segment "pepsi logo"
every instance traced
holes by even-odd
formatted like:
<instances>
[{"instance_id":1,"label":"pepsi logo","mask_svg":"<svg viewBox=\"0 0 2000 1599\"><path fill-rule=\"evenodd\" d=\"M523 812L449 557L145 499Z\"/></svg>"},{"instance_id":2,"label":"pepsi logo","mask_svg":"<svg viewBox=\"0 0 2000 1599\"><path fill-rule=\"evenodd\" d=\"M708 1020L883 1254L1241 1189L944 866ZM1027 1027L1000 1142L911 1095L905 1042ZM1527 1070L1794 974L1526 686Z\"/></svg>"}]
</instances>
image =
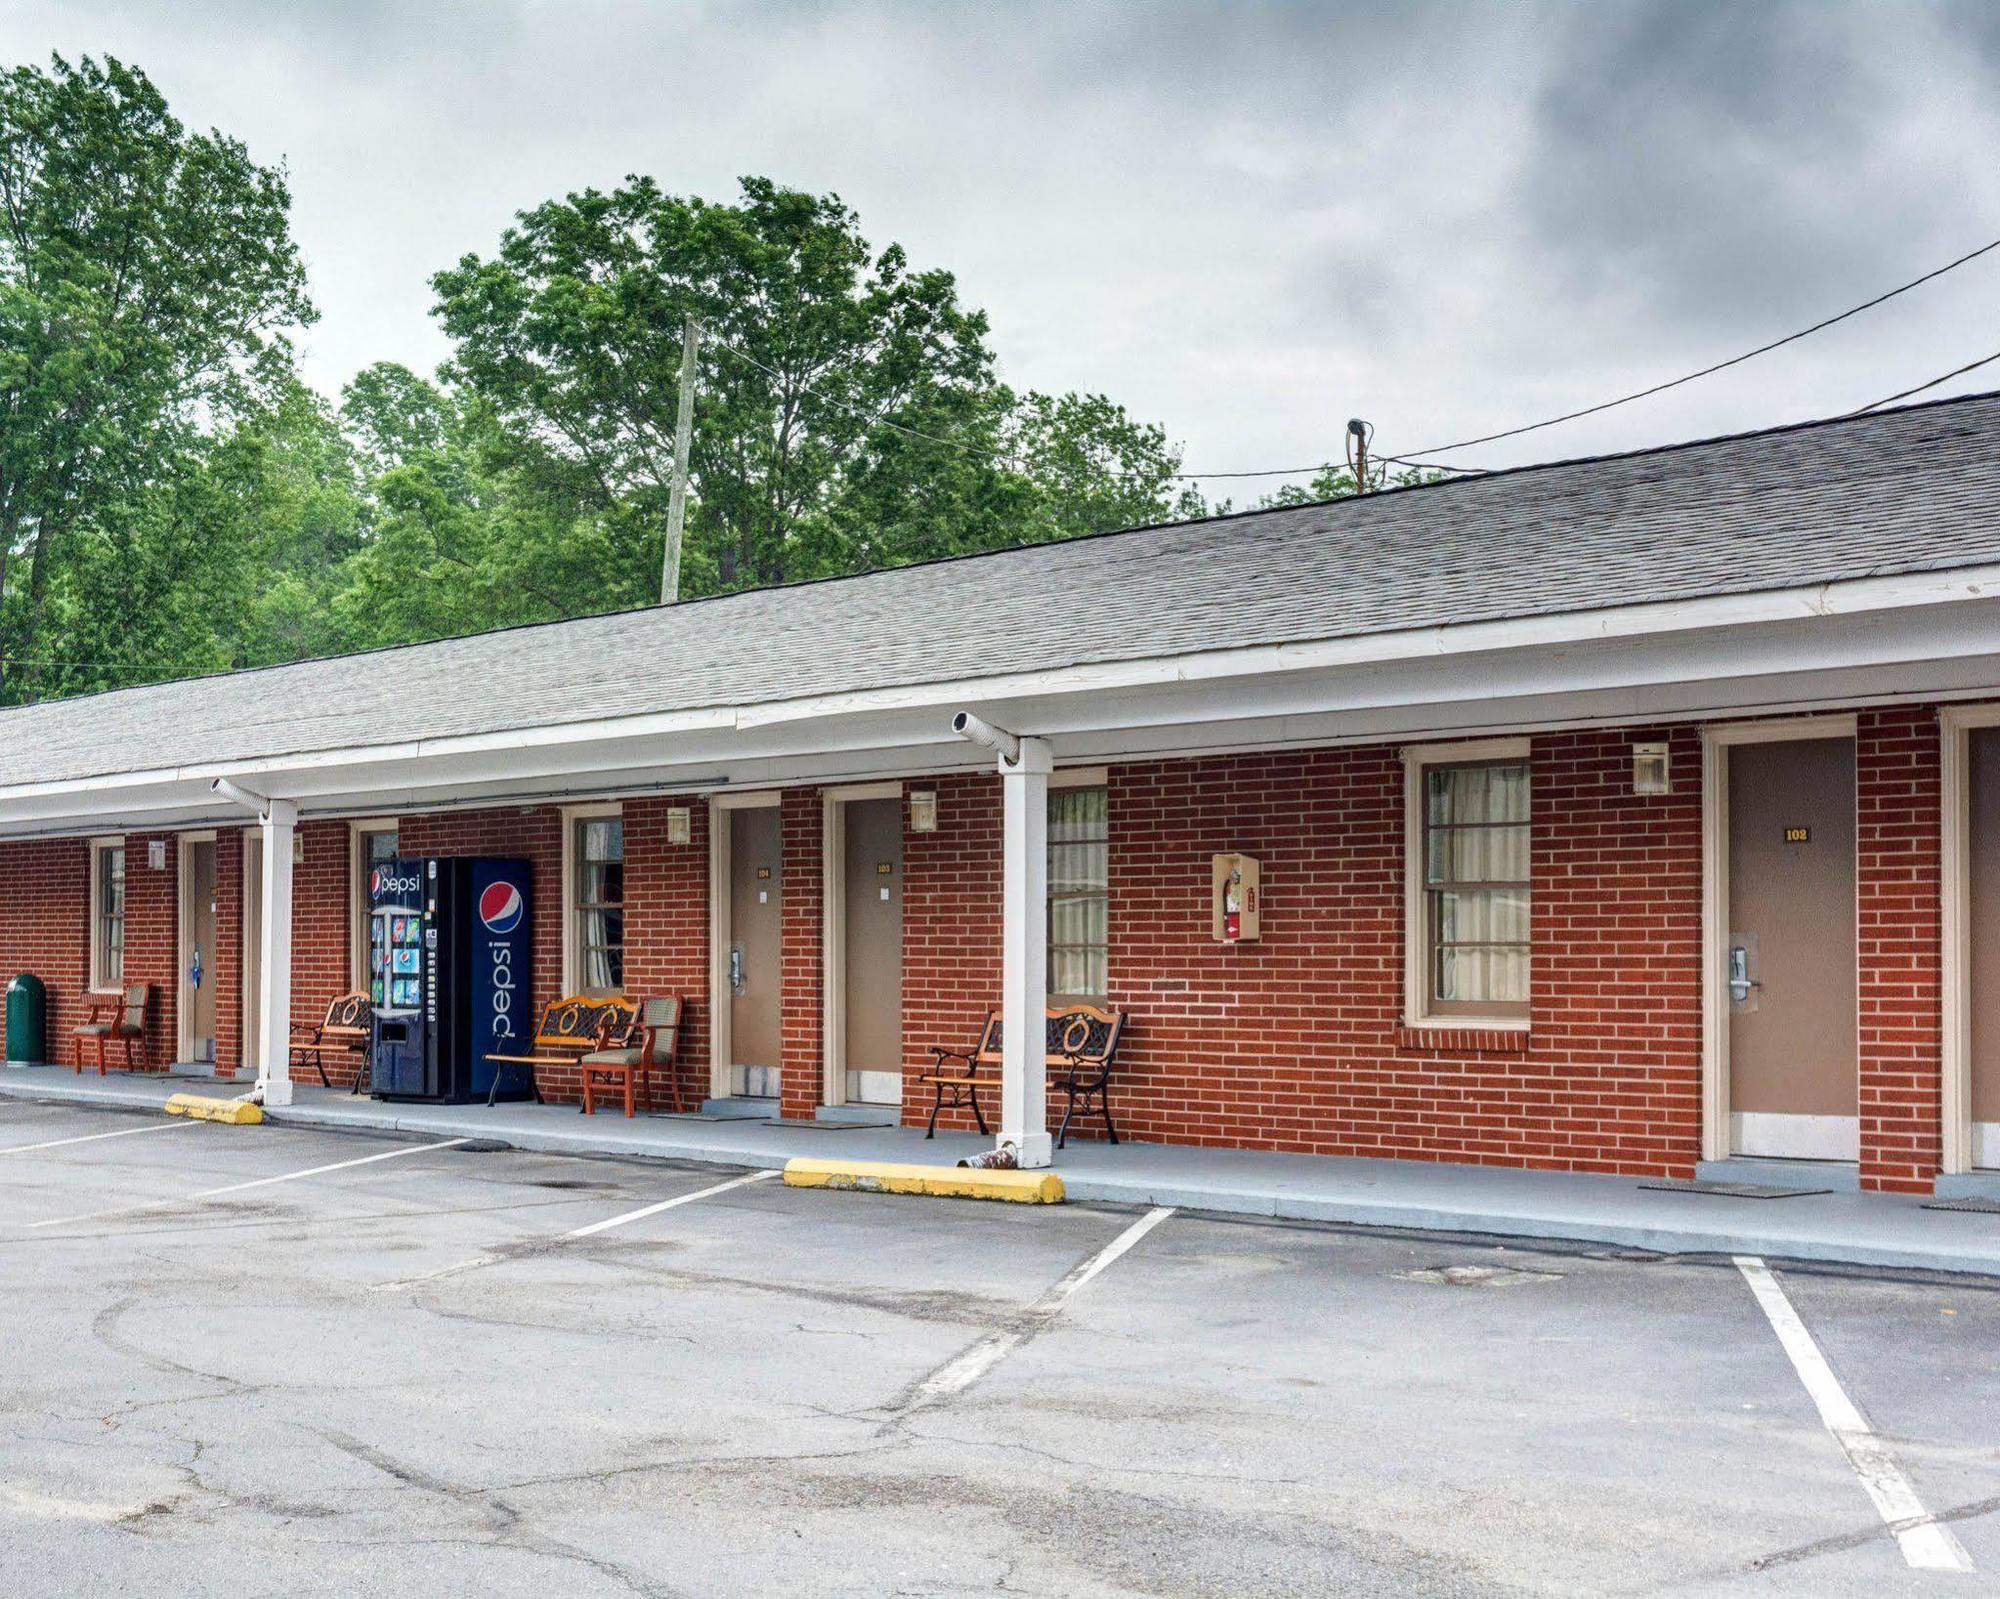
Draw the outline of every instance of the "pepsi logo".
<instances>
[{"instance_id":1,"label":"pepsi logo","mask_svg":"<svg viewBox=\"0 0 2000 1599\"><path fill-rule=\"evenodd\" d=\"M376 868L371 874L371 893L380 893L382 878L382 872L380 868Z\"/></svg>"},{"instance_id":2,"label":"pepsi logo","mask_svg":"<svg viewBox=\"0 0 2000 1599\"><path fill-rule=\"evenodd\" d=\"M520 924L524 910L524 900L519 888L510 883L497 882L487 886L481 893L478 905L478 913L483 924L491 932L498 934L510 933Z\"/></svg>"}]
</instances>

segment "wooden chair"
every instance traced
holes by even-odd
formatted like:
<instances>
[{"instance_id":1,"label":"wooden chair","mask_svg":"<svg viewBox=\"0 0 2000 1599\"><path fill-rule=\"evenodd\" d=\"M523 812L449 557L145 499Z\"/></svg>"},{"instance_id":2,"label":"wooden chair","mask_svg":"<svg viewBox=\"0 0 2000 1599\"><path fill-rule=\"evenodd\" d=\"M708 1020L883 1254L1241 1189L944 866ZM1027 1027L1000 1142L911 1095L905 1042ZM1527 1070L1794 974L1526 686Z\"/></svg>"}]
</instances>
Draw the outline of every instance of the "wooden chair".
<instances>
[{"instance_id":1,"label":"wooden chair","mask_svg":"<svg viewBox=\"0 0 2000 1599\"><path fill-rule=\"evenodd\" d=\"M558 999L545 1007L527 1053L492 1053L485 1058L497 1067L489 1096L489 1107L495 1103L509 1066L526 1066L528 1083L537 1103L544 1102L535 1073L537 1066L566 1067L575 1065L584 1055L600 1048L606 1035L622 1037L631 1031L637 1021L637 1005L623 994L594 995L580 994Z\"/></svg>"},{"instance_id":2,"label":"wooden chair","mask_svg":"<svg viewBox=\"0 0 2000 1599\"><path fill-rule=\"evenodd\" d=\"M1119 1142L1108 1106L1108 1085L1126 1015L1123 1010L1078 1002L1045 1007L1045 1068L1061 1068L1065 1075L1053 1085L1068 1098L1056 1146L1063 1147L1072 1116L1078 1114L1102 1116L1110 1143ZM967 1051L931 1045L935 1065L919 1079L934 1086L934 1101L925 1137L933 1138L938 1114L944 1108L971 1108L980 1133L989 1133L978 1098L979 1088L990 1083L996 1087L1002 1052L1002 1011L997 1006L988 1010L977 1044ZM993 1077L981 1077L981 1067L993 1067Z\"/></svg>"},{"instance_id":3,"label":"wooden chair","mask_svg":"<svg viewBox=\"0 0 2000 1599\"><path fill-rule=\"evenodd\" d=\"M150 996L150 985L142 983L126 984L120 996L86 996L87 1020L73 1031L73 1064L77 1075L83 1072L85 1046L94 1047L96 1064L101 1077L107 1074L106 1048L114 1042L123 1046L125 1069L138 1069L146 1065L145 1018Z\"/></svg>"},{"instance_id":4,"label":"wooden chair","mask_svg":"<svg viewBox=\"0 0 2000 1599\"><path fill-rule=\"evenodd\" d=\"M331 1087L324 1060L330 1054L355 1067L355 1076L349 1093L358 1094L371 1069L373 1036L373 1010L369 995L356 991L337 996L329 1004L323 1020L316 1024L294 1024L290 1041L291 1057L294 1067L309 1065L318 1071L323 1087Z\"/></svg>"},{"instance_id":5,"label":"wooden chair","mask_svg":"<svg viewBox=\"0 0 2000 1599\"><path fill-rule=\"evenodd\" d=\"M675 1067L678 1037L683 1007L680 997L668 996L640 1000L635 1019L618 1033L611 1032L612 1019L608 1017L598 1047L580 1056L584 1115L595 1114L595 1088L622 1088L625 1116L635 1116L635 1085L650 1115L652 1109L650 1072L666 1071L675 1112L683 1111L682 1093Z\"/></svg>"}]
</instances>

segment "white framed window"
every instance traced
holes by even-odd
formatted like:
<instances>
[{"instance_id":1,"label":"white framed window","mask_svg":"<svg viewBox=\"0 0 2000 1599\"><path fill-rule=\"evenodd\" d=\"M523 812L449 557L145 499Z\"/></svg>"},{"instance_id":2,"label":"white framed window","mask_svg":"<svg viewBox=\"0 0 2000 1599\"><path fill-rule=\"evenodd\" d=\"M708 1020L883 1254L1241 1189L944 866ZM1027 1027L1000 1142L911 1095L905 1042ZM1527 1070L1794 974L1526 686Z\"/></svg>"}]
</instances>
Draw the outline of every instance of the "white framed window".
<instances>
[{"instance_id":1,"label":"white framed window","mask_svg":"<svg viewBox=\"0 0 2000 1599\"><path fill-rule=\"evenodd\" d=\"M1406 748L1406 987L1405 1018L1410 1025L1526 1028L1530 1008L1531 858L1531 782L1527 739L1503 739Z\"/></svg>"},{"instance_id":2,"label":"white framed window","mask_svg":"<svg viewBox=\"0 0 2000 1599\"><path fill-rule=\"evenodd\" d=\"M565 955L565 990L572 993L622 991L624 986L625 926L625 838L621 805L611 803L569 807L564 809Z\"/></svg>"},{"instance_id":3,"label":"white framed window","mask_svg":"<svg viewBox=\"0 0 2000 1599\"><path fill-rule=\"evenodd\" d=\"M349 942L350 958L350 986L353 991L370 992L369 953L369 886L371 874L377 867L397 859L400 847L399 825L394 818L377 818L350 822L350 873L351 895Z\"/></svg>"},{"instance_id":4,"label":"white framed window","mask_svg":"<svg viewBox=\"0 0 2000 1599\"><path fill-rule=\"evenodd\" d=\"M124 978L126 853L122 836L92 839L90 846L90 937L89 984L93 990L120 991Z\"/></svg>"},{"instance_id":5,"label":"white framed window","mask_svg":"<svg viewBox=\"0 0 2000 1599\"><path fill-rule=\"evenodd\" d=\"M1047 984L1050 994L1074 999L1102 996L1108 992L1108 788L1100 781L1080 786L1052 785L1048 795L1047 858Z\"/></svg>"}]
</instances>

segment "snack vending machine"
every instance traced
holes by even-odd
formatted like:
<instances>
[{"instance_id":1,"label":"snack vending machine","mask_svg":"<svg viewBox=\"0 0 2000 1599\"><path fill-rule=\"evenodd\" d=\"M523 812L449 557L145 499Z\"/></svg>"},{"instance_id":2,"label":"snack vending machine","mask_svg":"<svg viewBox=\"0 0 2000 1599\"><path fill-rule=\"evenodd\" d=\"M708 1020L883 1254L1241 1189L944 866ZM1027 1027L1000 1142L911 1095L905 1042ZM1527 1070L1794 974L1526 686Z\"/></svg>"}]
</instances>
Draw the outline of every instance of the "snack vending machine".
<instances>
[{"instance_id":1,"label":"snack vending machine","mask_svg":"<svg viewBox=\"0 0 2000 1599\"><path fill-rule=\"evenodd\" d=\"M524 859L433 857L401 859L377 865L369 881L369 980L375 1018L371 1087L376 1098L462 1102L490 1096L497 1072L488 1055L521 1052L534 1027L531 990L531 865ZM525 1097L529 1087L514 1073L515 1090L501 1097Z\"/></svg>"}]
</instances>

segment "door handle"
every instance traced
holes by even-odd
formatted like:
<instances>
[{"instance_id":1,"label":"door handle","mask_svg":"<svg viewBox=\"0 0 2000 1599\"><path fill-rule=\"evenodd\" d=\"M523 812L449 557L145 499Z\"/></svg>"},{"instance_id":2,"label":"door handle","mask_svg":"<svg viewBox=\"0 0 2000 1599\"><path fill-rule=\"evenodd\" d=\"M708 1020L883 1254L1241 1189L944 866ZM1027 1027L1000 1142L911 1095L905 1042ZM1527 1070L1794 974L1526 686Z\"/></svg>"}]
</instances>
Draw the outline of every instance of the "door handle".
<instances>
[{"instance_id":1,"label":"door handle","mask_svg":"<svg viewBox=\"0 0 2000 1599\"><path fill-rule=\"evenodd\" d=\"M1752 992L1761 989L1762 983L1749 975L1749 950L1747 944L1737 942L1729 949L1729 970L1728 981L1732 1002L1740 1005L1747 1002Z\"/></svg>"}]
</instances>

